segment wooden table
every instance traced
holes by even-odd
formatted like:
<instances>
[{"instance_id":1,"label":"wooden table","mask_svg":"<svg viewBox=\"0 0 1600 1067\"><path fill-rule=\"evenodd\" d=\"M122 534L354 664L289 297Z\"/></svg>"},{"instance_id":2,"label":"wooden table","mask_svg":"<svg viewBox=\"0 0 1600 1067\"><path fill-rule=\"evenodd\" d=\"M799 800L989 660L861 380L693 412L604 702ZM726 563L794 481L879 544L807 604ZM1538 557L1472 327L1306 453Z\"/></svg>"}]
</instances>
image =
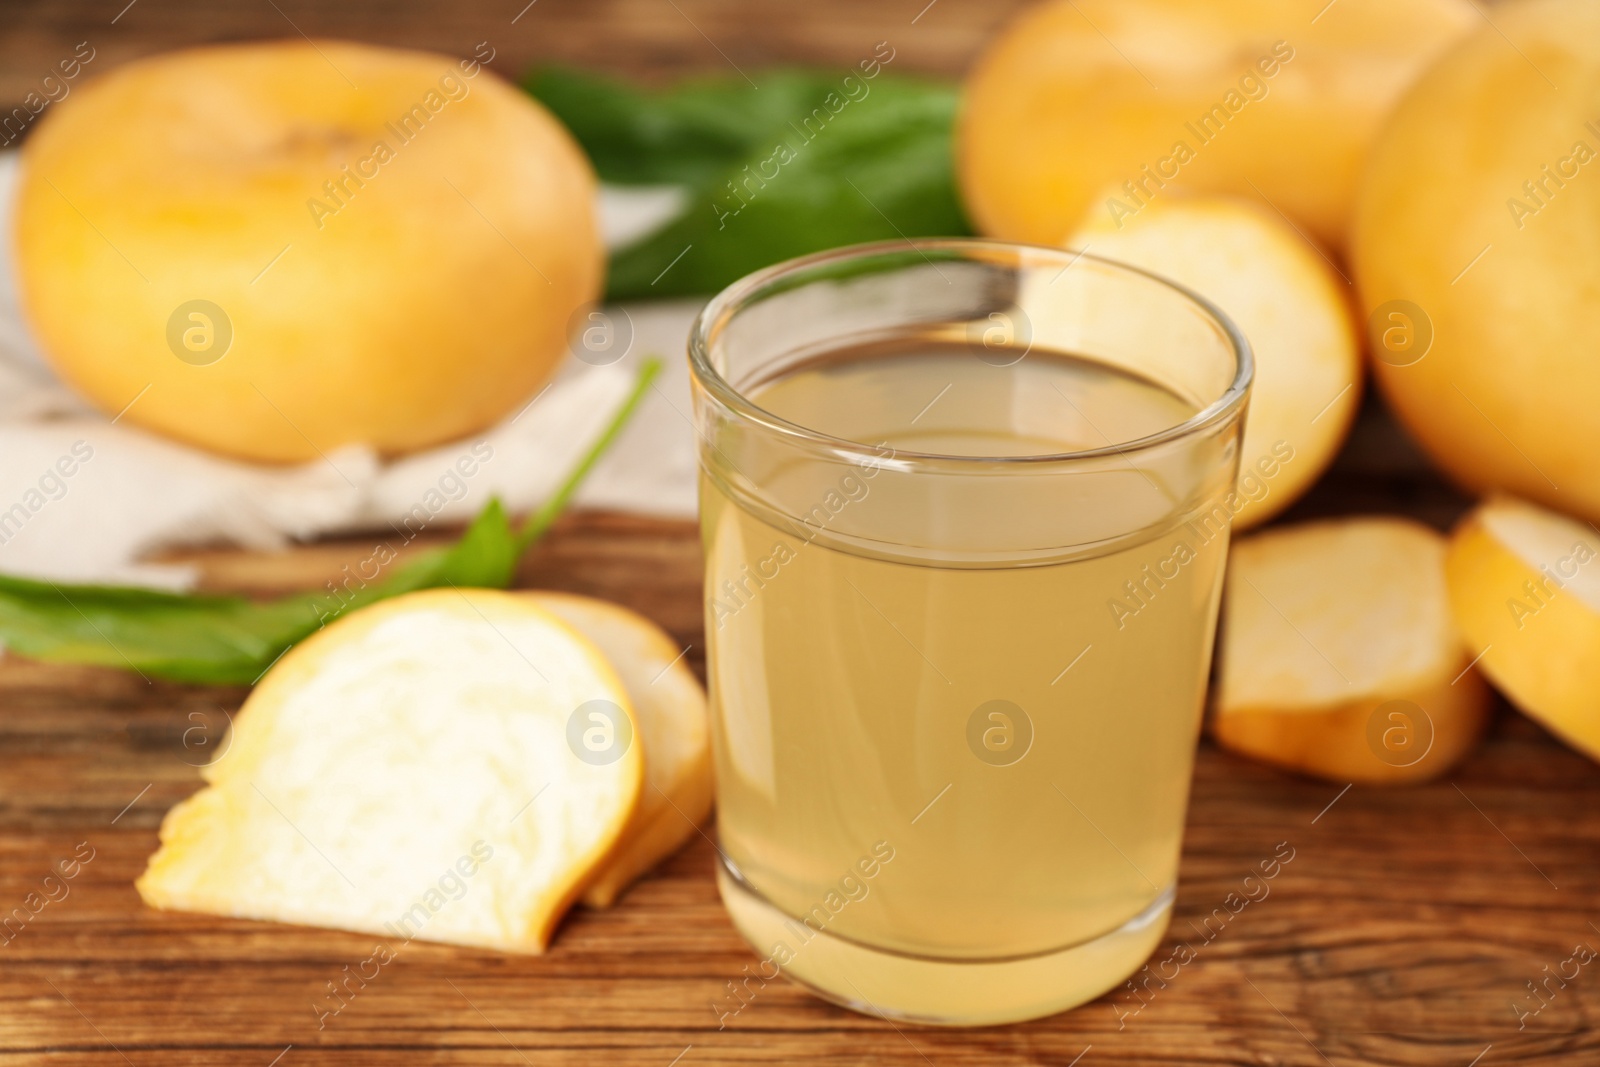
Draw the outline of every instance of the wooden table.
<instances>
[{"instance_id":1,"label":"wooden table","mask_svg":"<svg viewBox=\"0 0 1600 1067\"><path fill-rule=\"evenodd\" d=\"M711 845L697 840L608 913L575 912L545 958L521 958L414 942L322 1030L311 1001L374 948L367 936L148 911L132 890L166 808L199 787L197 767L244 692L146 684L134 675L0 659L0 919L38 891L54 863L93 852L68 889L0 943L0 1064L638 1064L787 1063L925 1065L1094 1064L1407 1065L1594 1064L1600 1061L1600 961L1586 965L1520 1024L1512 1005L1540 1006L1529 988L1600 937L1600 770L1505 710L1485 746L1443 783L1387 790L1301 780L1201 747L1173 931L1155 958L1164 960L1282 841L1295 851L1263 900L1250 904L1140 1009L1123 994L1041 1022L973 1032L895 1027L827 1005L775 982L721 1030L714 1005L753 959L723 916L711 878ZM188 0L9 0L0 45L0 97L10 108L77 40L93 41L101 70L150 51L209 40L306 32L465 52L478 40L494 40L507 73L550 57L651 78L783 61L849 63L884 38L896 44L903 69L955 74L1017 1L825 0L785 6L728 0L467 0L446 4L383 0L317 5L307 0L215 5ZM525 563L521 584L586 591L636 606L703 656L696 541L692 527L589 514L570 517ZM1288 518L1367 510L1406 513L1444 527L1464 502L1429 473L1382 414L1370 408L1338 467ZM372 546L354 539L272 556L219 552L199 555L210 586L264 594L317 585Z\"/></svg>"},{"instance_id":2,"label":"wooden table","mask_svg":"<svg viewBox=\"0 0 1600 1067\"><path fill-rule=\"evenodd\" d=\"M96 51L84 74L100 73L136 57L177 47L247 38L335 37L470 56L481 41L496 50L491 69L515 79L533 62L557 61L659 82L687 72L735 74L735 68L753 73L772 65L808 63L848 67L873 54L876 43L885 40L896 50L891 70L958 76L999 24L1029 0L808 0L804 5L757 0L422 0L247 0L0 0L0 115L21 102L82 41Z\"/></svg>"},{"instance_id":3,"label":"wooden table","mask_svg":"<svg viewBox=\"0 0 1600 1067\"><path fill-rule=\"evenodd\" d=\"M1199 758L1173 931L1155 958L1167 959L1181 937L1199 954L1141 1008L1125 993L1037 1023L976 1031L901 1028L823 1004L785 983L773 983L722 1029L715 1008L752 957L724 917L712 882L710 842L696 841L607 913L575 912L543 959L413 943L321 1030L312 999L374 949L370 936L149 911L132 890L167 808L199 786L197 769L243 691L147 684L129 673L45 666L9 657L0 666L0 910L19 906L59 861L94 850L68 888L0 948L0 1064L623 1064L653 1067L715 1063L930 1064L1432 1064L1594 1064L1600 1056L1600 961L1581 968L1520 1031L1512 1005L1539 1006L1525 984L1561 967L1580 943L1600 947L1600 770L1510 712L1502 715L1488 743L1445 782L1387 790L1294 779L1204 746ZM661 621L703 666L696 537L692 526L585 513L570 517L528 558L519 583L609 596ZM1301 516L1345 508L1362 493L1445 515L1460 503L1404 450L1391 462L1389 424L1371 416L1338 469L1296 513ZM356 539L273 556L218 551L197 556L212 586L268 593L317 584L371 549ZM1194 931L1282 841L1294 851L1265 896L1242 910L1207 944Z\"/></svg>"}]
</instances>

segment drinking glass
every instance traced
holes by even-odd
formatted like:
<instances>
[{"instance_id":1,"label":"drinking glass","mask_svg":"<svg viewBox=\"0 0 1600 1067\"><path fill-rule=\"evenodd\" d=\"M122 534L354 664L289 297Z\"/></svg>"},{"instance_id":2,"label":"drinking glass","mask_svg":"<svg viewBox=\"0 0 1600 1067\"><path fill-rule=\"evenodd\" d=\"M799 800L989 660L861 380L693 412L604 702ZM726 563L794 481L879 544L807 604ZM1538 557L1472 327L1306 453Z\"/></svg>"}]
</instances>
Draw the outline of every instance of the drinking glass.
<instances>
[{"instance_id":1,"label":"drinking glass","mask_svg":"<svg viewBox=\"0 0 1600 1067\"><path fill-rule=\"evenodd\" d=\"M1155 948L1169 920L1232 515L1239 443L1253 366L1246 341L1221 312L1196 295L1141 270L1083 253L979 240L940 239L845 248L780 264L736 282L706 306L690 336L705 568L706 621L720 844L717 878L729 914L760 960L733 978L723 1011L736 1015L780 974L861 1012L931 1024L982 1025L1043 1016L1089 1000L1124 981Z\"/></svg>"}]
</instances>

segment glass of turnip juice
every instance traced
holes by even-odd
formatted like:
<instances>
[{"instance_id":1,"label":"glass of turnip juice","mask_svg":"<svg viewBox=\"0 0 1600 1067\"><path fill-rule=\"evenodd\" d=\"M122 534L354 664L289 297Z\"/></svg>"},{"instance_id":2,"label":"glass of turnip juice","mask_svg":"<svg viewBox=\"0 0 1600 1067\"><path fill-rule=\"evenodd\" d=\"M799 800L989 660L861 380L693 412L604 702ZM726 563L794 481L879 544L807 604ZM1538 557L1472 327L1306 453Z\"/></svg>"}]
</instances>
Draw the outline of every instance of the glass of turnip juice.
<instances>
[{"instance_id":1,"label":"glass of turnip juice","mask_svg":"<svg viewBox=\"0 0 1600 1067\"><path fill-rule=\"evenodd\" d=\"M719 831L718 885L729 913L760 959L732 978L725 1012L756 1006L761 988L781 974L858 1011L925 1023L978 1026L1043 1016L1084 1002L1123 982L1152 952L1168 924L1226 553L1240 434L1252 372L1247 342L1215 307L1158 277L1087 254L975 240L935 240L854 247L795 260L742 279L708 304L691 336Z\"/></svg>"}]
</instances>

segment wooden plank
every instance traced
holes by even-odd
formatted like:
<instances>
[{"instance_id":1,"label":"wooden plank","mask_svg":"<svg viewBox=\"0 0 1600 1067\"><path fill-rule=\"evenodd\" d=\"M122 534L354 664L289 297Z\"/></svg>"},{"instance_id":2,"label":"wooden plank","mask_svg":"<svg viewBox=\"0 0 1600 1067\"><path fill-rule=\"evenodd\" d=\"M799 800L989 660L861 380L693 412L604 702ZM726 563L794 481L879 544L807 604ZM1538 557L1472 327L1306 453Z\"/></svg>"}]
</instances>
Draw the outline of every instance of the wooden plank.
<instances>
[{"instance_id":1,"label":"wooden plank","mask_svg":"<svg viewBox=\"0 0 1600 1067\"><path fill-rule=\"evenodd\" d=\"M1198 955L1136 1000L1125 991L1047 1021L970 1032L896 1027L824 1004L782 981L763 986L733 1015L729 987L754 960L725 919L711 877L711 844L697 840L607 913L575 912L547 956L529 959L414 942L330 1017L320 996L374 950L371 937L147 910L132 889L166 808L199 787L198 769L245 692L153 684L116 672L55 667L0 658L0 921L44 888L44 877L85 842L95 852L61 896L0 937L0 1065L423 1064L879 1064L900 1065L1143 1064L1404 1065L1593 1064L1600 1060L1600 977L1592 963L1538 999L1528 990L1585 944L1600 947L1600 770L1504 708L1488 742L1446 782L1402 789L1350 788L1293 778L1201 746L1173 929L1154 958L1159 966L1185 940ZM19 0L0 39L0 100L16 102L80 39L98 48L91 73L148 53L203 41L307 33L464 53L488 39L504 74L549 58L659 81L690 71L757 69L773 62L851 63L884 39L897 47L895 68L956 75L1018 0L982 4L824 0L780 8L721 0L518 0L427 5L401 0L213 6L197 0ZM704 668L694 527L587 513L566 519L523 567L520 584L592 593L631 605L663 624ZM1443 529L1467 502L1436 477L1372 403L1338 464L1287 520L1367 510L1412 515ZM283 553L193 552L209 587L265 594L322 585L373 547L358 537ZM1231 917L1209 941L1196 931L1280 841L1296 850L1267 895Z\"/></svg>"},{"instance_id":2,"label":"wooden plank","mask_svg":"<svg viewBox=\"0 0 1600 1067\"><path fill-rule=\"evenodd\" d=\"M8 657L0 666L0 909L16 908L83 841L95 850L62 899L48 904L0 948L0 1063L267 1064L291 1045L280 1063L670 1064L740 1063L1027 1064L1113 1064L1467 1064L1492 1043L1488 1063L1593 1063L1599 1051L1600 979L1588 965L1519 1030L1511 1004L1538 1005L1525 984L1564 962L1578 943L1600 945L1593 907L1600 885L1600 771L1517 716L1503 715L1490 741L1449 781L1405 789L1350 788L1293 778L1201 747L1174 927L1154 960L1170 959L1182 939L1197 953L1138 1001L1126 991L1039 1023L967 1032L896 1027L821 1003L781 980L756 989L738 1012L728 990L754 959L724 918L711 878L711 844L697 840L608 913L575 912L547 956L529 959L413 942L332 1015L326 987L374 952L372 937L145 910L132 889L166 807L198 787L199 738L218 728L244 692L145 683L132 674L50 667ZM693 525L589 514L569 517L526 563L522 584L593 592L645 610L699 655L698 550ZM211 586L265 592L316 585L371 548L354 538L275 556L228 552L195 554ZM1222 923L1214 911L1282 841L1295 851L1267 894ZM1304 508L1331 507L1338 476ZM1416 476L1414 465L1399 465L1399 485Z\"/></svg>"},{"instance_id":3,"label":"wooden plank","mask_svg":"<svg viewBox=\"0 0 1600 1067\"><path fill-rule=\"evenodd\" d=\"M0 36L0 100L6 113L32 92L43 94L41 79L86 40L96 51L83 76L93 76L146 54L205 43L254 38L341 38L469 56L480 41L496 49L491 69L514 80L535 62L561 62L660 83L688 71L754 74L776 64L821 64L850 68L885 40L896 50L891 70L959 76L998 25L1024 4L1024 0L863 2L859 0L819 0L781 7L717 0L461 0L445 5L389 0L349 0L336 4L302 0L220 5L202 0L141 0L123 10L127 0L18 0L8 5L6 32Z\"/></svg>"}]
</instances>

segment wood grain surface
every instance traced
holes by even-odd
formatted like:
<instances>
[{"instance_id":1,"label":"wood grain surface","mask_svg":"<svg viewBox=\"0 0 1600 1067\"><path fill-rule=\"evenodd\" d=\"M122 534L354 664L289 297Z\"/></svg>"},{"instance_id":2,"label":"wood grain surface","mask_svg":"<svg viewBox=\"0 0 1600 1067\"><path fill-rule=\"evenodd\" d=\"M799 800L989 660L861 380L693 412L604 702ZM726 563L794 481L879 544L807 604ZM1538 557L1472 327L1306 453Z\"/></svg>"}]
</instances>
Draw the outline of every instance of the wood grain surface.
<instances>
[{"instance_id":1,"label":"wood grain surface","mask_svg":"<svg viewBox=\"0 0 1600 1067\"><path fill-rule=\"evenodd\" d=\"M814 0L798 3L756 0L453 0L447 3L412 0L134 0L3 0L0 4L0 102L8 112L83 41L96 51L85 72L89 76L146 54L200 43L268 37L334 37L469 56L481 40L495 49L494 71L515 79L534 62L563 62L657 83L688 71L757 74L763 67L801 63L852 66L885 40L896 49L893 70L958 76L996 28L1026 0Z\"/></svg>"},{"instance_id":2,"label":"wood grain surface","mask_svg":"<svg viewBox=\"0 0 1600 1067\"><path fill-rule=\"evenodd\" d=\"M412 942L334 1016L318 1019L327 986L374 953L371 936L150 911L130 885L153 849L164 810L199 786L198 770L244 691L148 684L131 673L52 667L6 657L0 672L0 913L22 905L58 863L92 852L68 887L0 945L0 1064L621 1064L657 1067L749 1063L890 1064L1160 1064L1407 1065L1590 1064L1600 1061L1600 964L1567 964L1578 945L1600 946L1600 770L1507 711L1484 746L1446 782L1389 790L1301 780L1201 747L1173 929L1154 959L1169 959L1182 939L1198 953L1141 1003L1125 992L1037 1023L970 1032L898 1027L824 1004L782 981L766 984L731 1018L729 987L755 959L728 924L715 894L710 840L697 840L608 912L575 911L545 958L525 958ZM693 526L595 514L572 515L528 558L518 584L580 591L616 599L657 619L703 663L698 544ZM1343 510L1350 480L1398 510L1452 512L1460 498L1383 445L1386 421L1369 417L1344 461L1298 513ZM317 585L372 548L359 538L273 555L194 553L211 587L268 593ZM1198 929L1284 841L1294 851L1269 888L1206 940ZM1579 974L1530 992L1550 971Z\"/></svg>"},{"instance_id":3,"label":"wood grain surface","mask_svg":"<svg viewBox=\"0 0 1600 1067\"><path fill-rule=\"evenodd\" d=\"M45 896L45 878L65 860L78 862L66 892L0 933L0 1065L617 1064L663 1067L715 1064L1068 1065L1074 1064L1421 1065L1600 1064L1600 962L1571 964L1577 947L1600 943L1600 771L1503 706L1489 740L1445 782L1388 790L1303 780L1241 761L1204 744L1198 761L1173 930L1153 958L1164 961L1183 939L1198 955L1139 1002L1124 992L1036 1023L968 1032L899 1027L826 1005L780 980L728 1018L729 987L754 960L724 917L712 882L710 840L697 840L608 912L575 911L547 956L533 959L412 942L334 1016L318 1019L328 986L374 953L370 936L149 911L130 885L154 847L162 814L191 791L244 691L150 684L129 673L56 667L0 658L0 921ZM9 109L78 41L92 41L97 72L150 52L206 41L307 33L461 52L490 39L513 76L534 60L557 59L659 81L688 70L751 70L779 62L850 63L880 39L894 42L902 69L955 75L1019 0L812 0L804 5L756 0L461 0L457 2L252 0L229 4L176 0L9 0L0 6L0 99ZM667 627L703 668L698 546L692 526L585 513L570 517L526 561L519 584L595 593L635 607ZM1287 520L1360 510L1409 514L1444 528L1465 501L1426 470L1384 414L1370 403L1340 463ZM277 554L194 552L210 587L264 594L319 585L372 548L352 538ZM1238 911L1209 942L1196 929L1285 841L1294 852L1263 898Z\"/></svg>"}]
</instances>

